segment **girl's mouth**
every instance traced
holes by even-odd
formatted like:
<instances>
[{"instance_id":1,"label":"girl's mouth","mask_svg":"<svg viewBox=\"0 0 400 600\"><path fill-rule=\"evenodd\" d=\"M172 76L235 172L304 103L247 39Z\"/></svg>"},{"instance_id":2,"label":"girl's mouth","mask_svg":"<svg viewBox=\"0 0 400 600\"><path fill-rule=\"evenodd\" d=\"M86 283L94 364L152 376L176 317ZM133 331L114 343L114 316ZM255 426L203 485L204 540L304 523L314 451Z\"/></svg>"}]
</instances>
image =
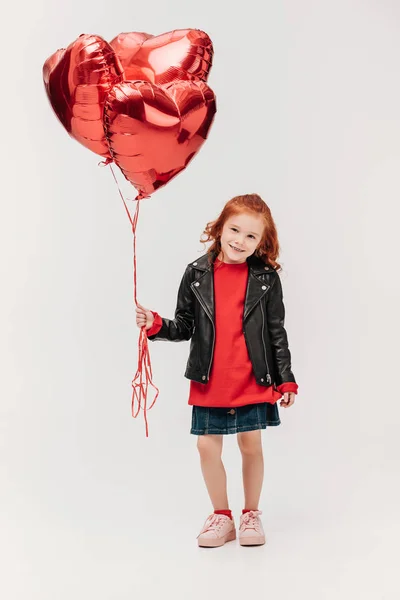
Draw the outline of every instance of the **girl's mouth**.
<instances>
[{"instance_id":1,"label":"girl's mouth","mask_svg":"<svg viewBox=\"0 0 400 600\"><path fill-rule=\"evenodd\" d=\"M239 252L244 252L244 250L242 250L238 249L230 244L228 245L236 252L241 253Z\"/></svg>"}]
</instances>

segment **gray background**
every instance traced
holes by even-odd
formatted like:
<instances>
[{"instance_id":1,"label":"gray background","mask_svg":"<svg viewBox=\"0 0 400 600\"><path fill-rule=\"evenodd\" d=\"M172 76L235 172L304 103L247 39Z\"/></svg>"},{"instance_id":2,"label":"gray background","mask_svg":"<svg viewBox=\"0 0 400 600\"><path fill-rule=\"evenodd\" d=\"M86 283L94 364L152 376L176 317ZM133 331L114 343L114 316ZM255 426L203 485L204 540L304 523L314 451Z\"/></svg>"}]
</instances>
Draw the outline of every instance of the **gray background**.
<instances>
[{"instance_id":1,"label":"gray background","mask_svg":"<svg viewBox=\"0 0 400 600\"><path fill-rule=\"evenodd\" d=\"M179 599L264 594L276 600L299 596L317 600L361 597L372 600L400 598L400 586L393 573L398 561L399 507L398 278L399 169L400 165L399 5L393 1L248 1L235 7L231 2L108 2L71 0L67 3L45 1L9 4L10 16L3 20L1 186L1 533L2 594L7 600L128 599L136 592L143 598L173 597ZM190 436L189 382L183 376L189 344L150 343L154 380L161 393L149 416L150 438L145 438L143 417L130 417L131 380L137 368L137 332L133 300L132 233L109 168L97 168L98 157L68 137L49 107L40 72L45 58L83 33L96 33L109 40L122 31L146 31L154 34L185 27L203 28L214 41L215 57L209 83L217 95L218 112L207 143L186 170L141 206L137 240L139 302L165 316L173 318L178 284L186 264L206 251L199 238L207 221L214 219L230 196L257 191L270 205L279 230L288 333L299 391L294 407L281 411L282 426L264 431L265 483L260 506L268 539L266 546L246 549L235 543L212 551L197 549L196 536L211 508L201 474L194 436ZM231 505L237 520L243 504L240 457L235 437L228 437L224 449ZM127 197L134 197L134 189L122 184Z\"/></svg>"}]
</instances>

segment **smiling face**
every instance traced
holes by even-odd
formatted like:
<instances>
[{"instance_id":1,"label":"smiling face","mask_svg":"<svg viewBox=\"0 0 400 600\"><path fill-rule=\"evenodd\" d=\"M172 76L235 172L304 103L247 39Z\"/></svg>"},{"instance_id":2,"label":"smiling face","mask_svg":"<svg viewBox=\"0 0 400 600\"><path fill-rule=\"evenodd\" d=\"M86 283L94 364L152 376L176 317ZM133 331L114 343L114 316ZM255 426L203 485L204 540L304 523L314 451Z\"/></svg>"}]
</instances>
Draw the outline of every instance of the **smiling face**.
<instances>
[{"instance_id":1,"label":"smiling face","mask_svg":"<svg viewBox=\"0 0 400 600\"><path fill-rule=\"evenodd\" d=\"M253 254L261 242L264 229L264 222L262 218L253 213L241 213L232 216L225 221L222 232L221 239L221 249L224 254L224 259L221 252L218 258L229 264L233 264L244 263L249 256Z\"/></svg>"}]
</instances>

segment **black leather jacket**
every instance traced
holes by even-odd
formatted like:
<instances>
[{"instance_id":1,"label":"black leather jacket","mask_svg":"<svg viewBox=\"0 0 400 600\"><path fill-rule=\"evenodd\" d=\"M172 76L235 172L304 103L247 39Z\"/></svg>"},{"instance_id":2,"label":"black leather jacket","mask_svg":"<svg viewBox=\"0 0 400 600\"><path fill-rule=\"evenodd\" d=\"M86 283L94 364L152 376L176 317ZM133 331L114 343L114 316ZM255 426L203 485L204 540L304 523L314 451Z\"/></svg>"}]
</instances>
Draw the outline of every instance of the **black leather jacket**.
<instances>
[{"instance_id":1,"label":"black leather jacket","mask_svg":"<svg viewBox=\"0 0 400 600\"><path fill-rule=\"evenodd\" d=\"M253 254L247 260L249 270L243 316L243 330L249 356L257 383L262 386L278 385L288 382L296 382L291 368L291 356L288 345L287 333L284 327L285 310L283 300L281 281L278 273ZM187 266L181 281L178 293L174 320L162 318L162 326L158 333L148 336L148 340L176 341L191 340L190 351L185 373L186 378L202 383L208 383L212 362L215 338L214 295L214 283L213 274L215 255L211 266L208 262L208 255L204 254Z\"/></svg>"}]
</instances>

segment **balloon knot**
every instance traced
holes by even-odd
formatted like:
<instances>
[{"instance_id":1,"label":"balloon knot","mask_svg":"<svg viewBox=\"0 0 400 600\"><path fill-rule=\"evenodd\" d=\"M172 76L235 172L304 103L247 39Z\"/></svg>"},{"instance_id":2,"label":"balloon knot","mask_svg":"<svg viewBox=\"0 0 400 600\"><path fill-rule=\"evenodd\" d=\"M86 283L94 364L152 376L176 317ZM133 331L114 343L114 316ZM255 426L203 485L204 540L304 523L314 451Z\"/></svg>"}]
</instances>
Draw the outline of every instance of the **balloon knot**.
<instances>
[{"instance_id":1,"label":"balloon knot","mask_svg":"<svg viewBox=\"0 0 400 600\"><path fill-rule=\"evenodd\" d=\"M135 198L134 200L136 201L139 200L148 199L152 197L149 195L147 195L142 192L140 192Z\"/></svg>"},{"instance_id":2,"label":"balloon knot","mask_svg":"<svg viewBox=\"0 0 400 600\"><path fill-rule=\"evenodd\" d=\"M114 161L113 160L112 158L106 158L106 160L102 161L101 160L98 164L98 166L106 166Z\"/></svg>"}]
</instances>

